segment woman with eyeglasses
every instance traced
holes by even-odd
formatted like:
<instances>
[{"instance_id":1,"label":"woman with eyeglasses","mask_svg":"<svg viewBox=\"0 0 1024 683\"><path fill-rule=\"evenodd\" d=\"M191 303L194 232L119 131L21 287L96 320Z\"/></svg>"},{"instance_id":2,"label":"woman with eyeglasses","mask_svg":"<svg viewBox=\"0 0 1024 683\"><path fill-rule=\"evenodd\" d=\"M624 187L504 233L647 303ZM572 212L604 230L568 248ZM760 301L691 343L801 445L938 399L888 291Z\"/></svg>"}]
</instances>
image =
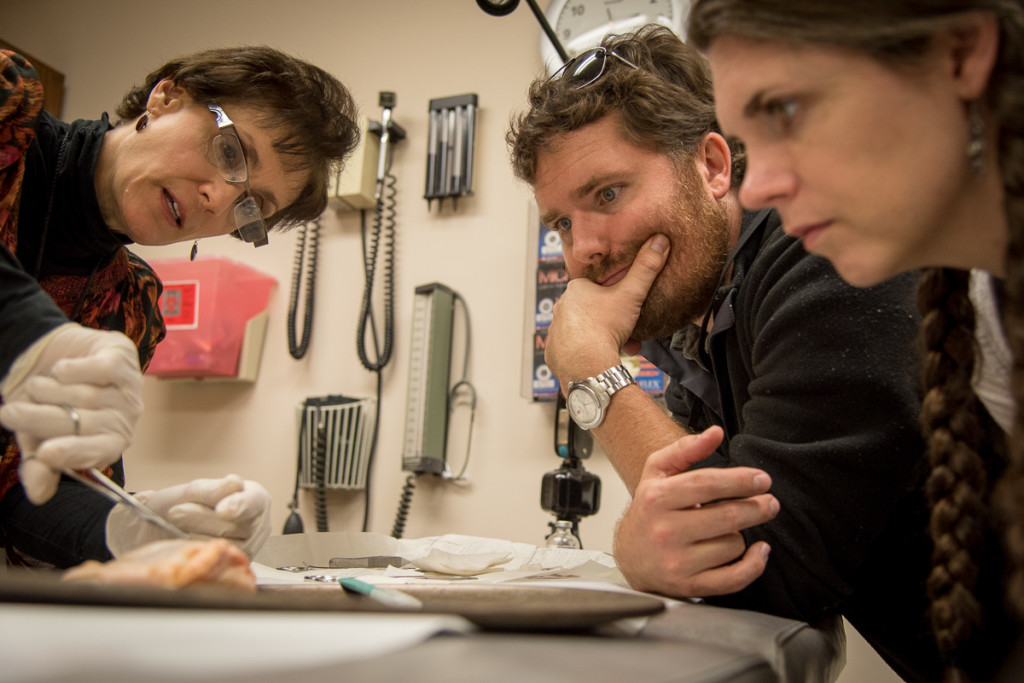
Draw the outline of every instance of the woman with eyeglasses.
<instances>
[{"instance_id":1,"label":"woman with eyeglasses","mask_svg":"<svg viewBox=\"0 0 1024 683\"><path fill-rule=\"evenodd\" d=\"M120 454L128 444L141 409L141 375L166 332L157 304L162 285L151 268L127 248L132 244L165 245L230 234L258 246L268 243L268 228L288 226L318 217L326 207L328 174L355 148L359 135L354 103L347 89L326 71L269 47L203 50L168 62L127 93L116 111L119 120L61 122L43 110L43 91L32 64L17 54L0 50L0 391L2 398L0 444L0 539L11 557L65 567L90 559L104 560L159 536L163 532L59 473L64 469L104 468L117 483L124 483ZM192 533L231 538L253 553L268 533L269 497L261 485L232 476L201 481L139 496L147 505Z\"/></svg>"},{"instance_id":2,"label":"woman with eyeglasses","mask_svg":"<svg viewBox=\"0 0 1024 683\"><path fill-rule=\"evenodd\" d=\"M726 132L742 140L749 158L740 200L749 208L772 206L782 215L786 232L802 239L806 248L831 260L839 273L853 285L870 286L901 272L925 268L917 297L922 313L925 395L921 418L927 437L933 568L927 584L933 627L950 680L990 680L1020 628L1024 605L1024 417L1018 409L1024 399L1024 138L1024 5L1019 0L877 1L827 4L816 0L700 0L693 5L688 36L711 60L719 118Z\"/></svg>"}]
</instances>

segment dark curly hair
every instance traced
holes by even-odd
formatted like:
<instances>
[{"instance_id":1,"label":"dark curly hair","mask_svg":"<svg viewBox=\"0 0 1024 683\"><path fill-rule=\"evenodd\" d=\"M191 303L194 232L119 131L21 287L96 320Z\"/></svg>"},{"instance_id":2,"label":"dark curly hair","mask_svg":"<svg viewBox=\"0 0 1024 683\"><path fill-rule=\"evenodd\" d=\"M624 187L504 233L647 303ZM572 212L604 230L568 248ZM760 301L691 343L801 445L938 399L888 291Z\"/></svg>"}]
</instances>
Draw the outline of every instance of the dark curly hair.
<instances>
[{"instance_id":1,"label":"dark curly hair","mask_svg":"<svg viewBox=\"0 0 1024 683\"><path fill-rule=\"evenodd\" d=\"M640 67L635 69L612 57L607 58L604 72L596 82L579 89L570 79L540 77L533 81L528 92L529 109L512 118L506 138L515 176L530 184L534 183L538 152L561 136L613 113L620 114L626 138L635 144L668 154L677 164L692 157L707 132L721 132L716 117L709 69L704 57L664 26L650 25L628 34L606 36L601 45ZM744 155L741 147L732 142L732 177L736 187L742 178Z\"/></svg>"},{"instance_id":2,"label":"dark curly hair","mask_svg":"<svg viewBox=\"0 0 1024 683\"><path fill-rule=\"evenodd\" d=\"M1024 414L1018 409L1008 441L981 406L971 384L978 351L973 336L975 312L968 296L968 272L936 268L925 271L919 289L919 304L923 317L921 335L924 351L924 399L921 418L927 437L931 474L926 485L932 509L930 531L934 543L933 568L928 581L932 624L946 663L947 681L968 680L962 662L973 630L987 619L976 596L985 528L995 526L1002 536L1008 576L1005 601L1018 620L1024 619ZM1013 354L1012 393L1018 407L1024 407L1024 114L1024 6L1020 0L857 0L849 2L822 2L818 0L695 0L687 33L694 45L705 51L717 38L728 35L771 42L819 45L855 50L890 64L907 64L919 59L937 31L955 24L969 13L990 12L998 18L1000 29L999 54L982 103L994 113L998 127L998 161L1003 184L1010 239L1006 257L1004 328Z\"/></svg>"},{"instance_id":3,"label":"dark curly hair","mask_svg":"<svg viewBox=\"0 0 1024 683\"><path fill-rule=\"evenodd\" d=\"M274 141L274 149L281 154L286 168L293 171L308 171L308 178L295 202L266 219L269 226L289 227L318 217L326 209L328 179L331 173L341 166L358 144L360 135L355 102L346 87L324 70L273 48L260 45L205 50L174 59L148 75L143 84L132 87L115 111L122 120L134 119L143 114L151 91L162 79L169 79L186 90L195 101L244 106L257 110L261 125L280 133Z\"/></svg>"}]
</instances>

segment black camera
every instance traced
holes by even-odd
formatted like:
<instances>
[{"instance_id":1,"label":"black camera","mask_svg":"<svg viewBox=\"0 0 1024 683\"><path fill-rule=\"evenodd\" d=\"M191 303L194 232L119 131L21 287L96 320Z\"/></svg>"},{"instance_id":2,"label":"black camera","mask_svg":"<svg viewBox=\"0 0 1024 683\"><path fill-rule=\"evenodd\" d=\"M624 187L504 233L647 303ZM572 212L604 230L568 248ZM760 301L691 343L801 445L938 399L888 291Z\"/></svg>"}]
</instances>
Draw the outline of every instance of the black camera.
<instances>
[{"instance_id":1,"label":"black camera","mask_svg":"<svg viewBox=\"0 0 1024 683\"><path fill-rule=\"evenodd\" d=\"M553 512L559 519L574 520L594 514L599 510L601 484L600 479L595 475L584 470L578 459L573 458L565 461L559 469L545 474L542 479L541 496L541 509Z\"/></svg>"},{"instance_id":2,"label":"black camera","mask_svg":"<svg viewBox=\"0 0 1024 683\"><path fill-rule=\"evenodd\" d=\"M582 460L590 457L593 447L593 438L590 432L582 429L569 417L564 398L559 394L557 402L554 441L554 451L563 461L561 467L543 475L541 491L541 508L555 514L558 519L576 522L582 517L593 515L598 511L600 502L600 479L595 475L584 470Z\"/></svg>"}]
</instances>

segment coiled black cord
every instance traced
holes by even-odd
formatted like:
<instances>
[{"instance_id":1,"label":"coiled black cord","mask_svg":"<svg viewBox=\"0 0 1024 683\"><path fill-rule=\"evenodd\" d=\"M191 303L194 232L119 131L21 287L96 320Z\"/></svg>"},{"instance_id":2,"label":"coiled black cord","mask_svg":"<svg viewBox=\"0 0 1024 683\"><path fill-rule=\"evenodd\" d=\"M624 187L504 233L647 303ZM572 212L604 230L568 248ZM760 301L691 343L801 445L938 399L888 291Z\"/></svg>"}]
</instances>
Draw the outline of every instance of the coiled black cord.
<instances>
[{"instance_id":1,"label":"coiled black cord","mask_svg":"<svg viewBox=\"0 0 1024 683\"><path fill-rule=\"evenodd\" d=\"M403 488L391 536L397 539L401 539L404 532L405 525L408 515L415 486L415 477L418 476L414 473L409 475Z\"/></svg>"},{"instance_id":2,"label":"coiled black cord","mask_svg":"<svg viewBox=\"0 0 1024 683\"><path fill-rule=\"evenodd\" d=\"M384 368L390 360L393 345L394 313L394 266L396 177L388 173L385 177L385 189L378 203L374 218L371 234L367 236L364 223L361 235L365 272L365 284L357 333L357 350L362 366L371 371L378 371ZM376 277L376 270L382 244L384 249L382 278L384 319L383 350L379 345L373 307L373 290ZM365 340L368 330L372 336L376 359L371 361L366 352Z\"/></svg>"},{"instance_id":3,"label":"coiled black cord","mask_svg":"<svg viewBox=\"0 0 1024 683\"><path fill-rule=\"evenodd\" d=\"M287 317L287 327L289 351L293 358L300 359L305 356L309 348L313 319L315 294L316 269L318 253L320 222L318 218L303 225L300 232L295 256L289 305ZM296 319L303 274L303 265L307 250L307 235L309 256L306 277L303 330L300 342L296 343Z\"/></svg>"},{"instance_id":4,"label":"coiled black cord","mask_svg":"<svg viewBox=\"0 0 1024 683\"><path fill-rule=\"evenodd\" d=\"M326 501L325 481L326 476L327 442L327 432L324 417L319 409L317 409L317 423L314 456L312 465L314 485L314 500L317 531L322 532L328 531L328 519Z\"/></svg>"},{"instance_id":5,"label":"coiled black cord","mask_svg":"<svg viewBox=\"0 0 1024 683\"><path fill-rule=\"evenodd\" d=\"M372 233L368 239L365 211L362 215L361 230L361 240L364 263L365 284L357 335L357 352L363 366L376 374L377 409L375 414L373 434L367 463L366 486L362 531L368 531L371 502L371 482L378 441L382 403L383 369L391 359L394 331L394 262L396 214L395 210L396 178L390 172L390 166L385 175L385 188L376 207ZM382 241L384 245L383 267L384 345L381 349L373 308L373 290L379 253ZM371 336L376 359L372 362L366 354L365 339L368 331Z\"/></svg>"}]
</instances>

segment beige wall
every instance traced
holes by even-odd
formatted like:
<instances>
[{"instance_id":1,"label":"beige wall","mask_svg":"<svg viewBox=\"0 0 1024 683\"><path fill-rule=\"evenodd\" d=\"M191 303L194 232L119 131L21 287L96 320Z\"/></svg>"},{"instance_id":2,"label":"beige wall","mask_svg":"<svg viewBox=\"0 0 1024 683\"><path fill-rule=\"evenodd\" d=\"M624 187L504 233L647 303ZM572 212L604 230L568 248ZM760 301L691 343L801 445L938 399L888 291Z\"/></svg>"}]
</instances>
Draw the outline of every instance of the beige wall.
<instances>
[{"instance_id":1,"label":"beige wall","mask_svg":"<svg viewBox=\"0 0 1024 683\"><path fill-rule=\"evenodd\" d=\"M479 394L467 486L459 487L420 479L404 536L417 537L453 532L542 544L551 515L539 507L540 477L560 464L552 452L553 406L528 402L520 396L529 193L509 172L503 135L511 113L521 108L527 83L540 70L539 27L525 3L507 18L488 17L470 0L399 0L389 3L364 0L178 0L169 4L128 0L0 0L0 37L50 63L67 76L63 119L94 118L114 107L127 87L172 56L205 47L260 42L292 52L329 70L350 87L364 114L379 119L378 91L391 90L398 95L394 118L409 134L396 148L393 169L399 181L395 357L385 371L380 440L372 484L370 531L390 533L405 474L400 469L413 287L440 280L466 298L474 326L469 375ZM329 394L372 395L376 377L361 367L354 348L362 284L358 215L328 213L323 222L314 332L308 357L296 362L287 352L285 325L295 234L273 235L270 247L256 250L225 237L201 242L200 255L226 255L275 276L279 283L269 307L270 321L259 379L254 385L184 384L146 379L146 408L135 443L124 458L131 489L162 487L197 477L234 473L263 482L274 497L274 532L283 527L295 474L295 408L305 397ZM428 99L470 92L478 93L481 109L474 197L460 202L457 212L428 210L423 195ZM585 464L604 482L600 513L581 522L582 537L587 548L610 550L613 526L628 497L600 452ZM362 525L363 495L336 492L329 497L331 530L358 531ZM877 683L888 674L853 641L849 669L863 671ZM185 258L191 245L137 249L146 258ZM307 530L315 528L311 500L303 495L302 508ZM458 440L449 449L453 466L461 465L465 444Z\"/></svg>"},{"instance_id":2,"label":"beige wall","mask_svg":"<svg viewBox=\"0 0 1024 683\"><path fill-rule=\"evenodd\" d=\"M395 148L393 171L398 180L395 348L391 364L385 369L380 441L372 485L370 530L389 534L405 475L400 469L413 288L437 280L459 291L467 301L474 329L469 375L479 394L467 487L455 487L421 477L406 528L406 537L456 532L542 543L550 515L539 507L540 477L560 463L551 450L553 406L532 404L520 395L529 192L511 178L503 137L510 113L521 105L527 83L540 67L538 25L526 5L504 19L486 15L470 0L373 2L303 0L287 3L258 0L181 1L174 2L40 0L33 3L0 2L0 34L66 74L65 119L90 118L113 109L127 87L176 54L216 45L264 43L292 52L327 69L351 88L363 114L379 120L378 91L391 90L398 96L394 116L409 136ZM125 462L131 487L158 487L197 477L235 472L265 483L274 497L274 529L282 528L294 479L296 439L293 408L309 395L373 395L376 376L361 367L354 347L363 283L358 214L329 212L323 220L314 330L309 355L299 362L288 354L285 329L296 233L271 236L271 246L257 250L225 237L200 242L200 255L224 254L275 276L279 281L269 307L270 320L259 378L255 385L181 384L147 378L146 411ZM468 92L478 93L480 106L474 197L429 211L423 198L428 100ZM611 529L627 498L602 455L587 465L603 479L605 495L600 513L582 524L587 547L610 549ZM362 522L363 494L338 492L330 495L331 530L360 530ZM190 243L136 250L146 258L186 258ZM465 441L452 441L452 466L462 463ZM311 498L302 497L307 529L314 528ZM458 433L468 413L459 409L452 431Z\"/></svg>"}]
</instances>

